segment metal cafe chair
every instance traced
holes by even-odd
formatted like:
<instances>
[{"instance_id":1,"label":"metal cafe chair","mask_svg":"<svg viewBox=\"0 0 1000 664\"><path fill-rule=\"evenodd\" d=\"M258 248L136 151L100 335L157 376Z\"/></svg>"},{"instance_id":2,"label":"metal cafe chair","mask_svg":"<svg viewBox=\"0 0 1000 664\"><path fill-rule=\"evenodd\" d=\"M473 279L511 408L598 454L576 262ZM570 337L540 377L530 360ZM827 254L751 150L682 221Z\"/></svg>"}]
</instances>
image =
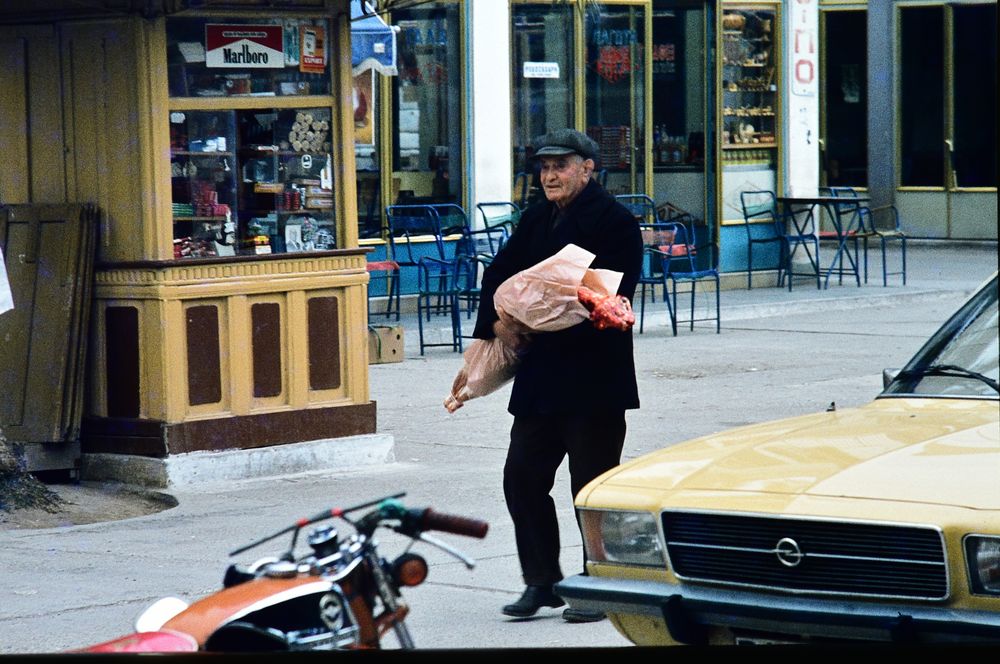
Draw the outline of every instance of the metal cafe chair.
<instances>
[{"instance_id":1,"label":"metal cafe chair","mask_svg":"<svg viewBox=\"0 0 1000 664\"><path fill-rule=\"evenodd\" d=\"M368 291L368 315L371 319L371 302L372 298L371 289L373 283L381 282L385 283L385 290L387 297L384 314L388 319L393 313L393 303L394 297L396 302L395 311L397 322L400 317L399 307L400 293L399 265L395 260L388 259L384 260L367 262L366 267L369 276Z\"/></svg>"},{"instance_id":2,"label":"metal cafe chair","mask_svg":"<svg viewBox=\"0 0 1000 664\"><path fill-rule=\"evenodd\" d=\"M841 186L827 186L817 188L821 195L844 198L845 204L836 204L827 207L828 215L837 217L830 220L837 226L835 230L820 230L818 234L821 240L850 241L853 252L853 260L848 254L848 261L852 267L844 269L844 253L839 245L834 260L835 268L832 263L827 275L836 272L839 284L843 284L844 273L853 275L860 287L859 261L861 240L865 234L860 209L856 200L852 202L851 199L857 199L857 193L853 188ZM867 261L867 242L864 246L865 263ZM843 229L847 229L845 238L840 237Z\"/></svg>"},{"instance_id":3,"label":"metal cafe chair","mask_svg":"<svg viewBox=\"0 0 1000 664\"><path fill-rule=\"evenodd\" d=\"M643 333L647 287L649 291L651 304L656 302L656 290L658 286L662 287L662 299L666 301L667 293L662 274L662 264L658 253L667 250L674 240L674 228L663 221L653 223L640 223L640 228L643 244L643 259L637 287L639 292L639 333ZM671 251L680 250L679 246Z\"/></svg>"},{"instance_id":4,"label":"metal cafe chair","mask_svg":"<svg viewBox=\"0 0 1000 664\"><path fill-rule=\"evenodd\" d=\"M445 236L461 233L465 229L470 227L470 219L464 208L460 205L455 203L427 203L437 212L440 224L441 234Z\"/></svg>"},{"instance_id":5,"label":"metal cafe chair","mask_svg":"<svg viewBox=\"0 0 1000 664\"><path fill-rule=\"evenodd\" d=\"M418 260L418 278L417 311L420 355L424 355L425 347L450 346L453 351L459 352L463 350L459 297L460 293L461 267L464 261L462 257L446 260L425 256ZM451 328L451 341L434 342L425 340L425 316L429 322L431 312L441 313L443 308L449 316Z\"/></svg>"},{"instance_id":6,"label":"metal cafe chair","mask_svg":"<svg viewBox=\"0 0 1000 664\"><path fill-rule=\"evenodd\" d=\"M864 256L864 282L868 284L868 239L878 239L880 244L882 267L883 287L887 287L888 276L901 276L903 285L906 286L906 245L907 237L901 226L898 209L892 204L877 207L864 206L859 209L863 230L861 234ZM899 241L901 249L901 265L899 270L893 271L888 271L887 264L887 243L894 240Z\"/></svg>"},{"instance_id":7,"label":"metal cafe chair","mask_svg":"<svg viewBox=\"0 0 1000 664\"><path fill-rule=\"evenodd\" d=\"M665 239L660 236L669 230L658 228L656 207L652 198L645 194L617 194L614 198L631 212L639 224L642 232L644 248L649 247L657 247L666 243ZM643 322L647 287L650 294L651 303L656 303L656 286L663 284L658 271L658 261L654 260L645 252L643 258L643 264L638 283L640 304L639 333L643 332ZM664 299L667 293L663 291Z\"/></svg>"},{"instance_id":8,"label":"metal cafe chair","mask_svg":"<svg viewBox=\"0 0 1000 664\"><path fill-rule=\"evenodd\" d=\"M458 275L459 301L466 305L467 316L470 318L478 303L481 291L479 286L481 273L492 261L496 254L504 245L509 237L505 226L500 225L478 229L464 229L462 238L456 247L456 259L461 261Z\"/></svg>"},{"instance_id":9,"label":"metal cafe chair","mask_svg":"<svg viewBox=\"0 0 1000 664\"><path fill-rule=\"evenodd\" d=\"M678 283L687 283L690 287L690 309L688 319L689 328L693 331L695 322L706 321L715 321L716 333L721 333L720 277L717 268L697 269L694 260L696 249L693 236L685 224L677 222L661 222L660 226L672 233L671 241L659 248L647 247L646 251L660 262L660 273L664 289L673 335L677 336L678 314ZM715 289L715 313L696 318L696 296L698 283L713 282Z\"/></svg>"},{"instance_id":10,"label":"metal cafe chair","mask_svg":"<svg viewBox=\"0 0 1000 664\"><path fill-rule=\"evenodd\" d=\"M417 239L425 240L429 238L433 249L430 253L431 257L441 260L447 260L441 228L439 215L433 206L422 204L405 204L386 206L387 234L389 249L389 259L395 262L396 266L392 274L399 282L403 268L418 269L421 256L414 249ZM395 308L397 321L400 314L400 288L395 288L396 303Z\"/></svg>"},{"instance_id":11,"label":"metal cafe chair","mask_svg":"<svg viewBox=\"0 0 1000 664\"><path fill-rule=\"evenodd\" d=\"M500 226L505 228L508 236L513 234L521 217L522 208L513 202L507 201L489 201L477 203L476 207L482 219L484 228Z\"/></svg>"},{"instance_id":12,"label":"metal cafe chair","mask_svg":"<svg viewBox=\"0 0 1000 664\"><path fill-rule=\"evenodd\" d=\"M755 191L740 191L741 205L747 239L747 279L748 289L752 289L752 275L754 268L753 254L754 246L776 244L779 250L778 271L778 285L782 286L783 282L786 257L786 245L783 239L785 233L778 215L775 194L767 190Z\"/></svg>"}]
</instances>

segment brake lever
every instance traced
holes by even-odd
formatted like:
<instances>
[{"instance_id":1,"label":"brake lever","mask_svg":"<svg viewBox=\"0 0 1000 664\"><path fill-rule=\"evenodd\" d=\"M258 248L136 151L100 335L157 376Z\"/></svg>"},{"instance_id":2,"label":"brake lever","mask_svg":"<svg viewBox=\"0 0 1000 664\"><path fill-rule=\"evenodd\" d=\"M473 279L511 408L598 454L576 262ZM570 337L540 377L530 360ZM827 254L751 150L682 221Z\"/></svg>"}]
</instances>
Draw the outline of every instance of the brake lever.
<instances>
[{"instance_id":1,"label":"brake lever","mask_svg":"<svg viewBox=\"0 0 1000 664\"><path fill-rule=\"evenodd\" d=\"M422 532L417 534L416 538L422 541L437 547L461 561L470 570L475 567L476 561L448 544Z\"/></svg>"}]
</instances>

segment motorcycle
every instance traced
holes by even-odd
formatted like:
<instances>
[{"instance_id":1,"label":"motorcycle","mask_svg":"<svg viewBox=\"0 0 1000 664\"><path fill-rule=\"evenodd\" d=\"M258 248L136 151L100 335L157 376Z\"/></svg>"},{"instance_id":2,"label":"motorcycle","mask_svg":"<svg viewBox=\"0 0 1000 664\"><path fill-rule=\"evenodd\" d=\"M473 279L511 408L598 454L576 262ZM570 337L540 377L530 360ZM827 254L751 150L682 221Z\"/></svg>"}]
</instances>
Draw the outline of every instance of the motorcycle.
<instances>
[{"instance_id":1,"label":"motorcycle","mask_svg":"<svg viewBox=\"0 0 1000 664\"><path fill-rule=\"evenodd\" d=\"M427 578L428 564L422 556L409 550L417 540L439 548L472 569L476 562L450 545L427 534L431 530L483 539L489 527L485 521L438 512L430 508L407 508L400 500L406 493L397 494L345 508L333 508L296 521L291 525L229 553L232 558L290 532L291 544L282 555L263 557L248 565L232 564L225 571L221 590L190 604L174 597L163 598L146 609L136 620L135 633L74 651L80 653L309 651L382 648L382 637L392 629L401 649L414 649L414 642L405 621L409 611L400 588L417 586ZM374 534L382 527L411 538L405 551L390 561L380 553ZM316 527L306 535L310 551L298 557L295 552L301 529L329 519L343 521L354 530L345 538L332 523ZM355 519L352 513L369 510Z\"/></svg>"}]
</instances>

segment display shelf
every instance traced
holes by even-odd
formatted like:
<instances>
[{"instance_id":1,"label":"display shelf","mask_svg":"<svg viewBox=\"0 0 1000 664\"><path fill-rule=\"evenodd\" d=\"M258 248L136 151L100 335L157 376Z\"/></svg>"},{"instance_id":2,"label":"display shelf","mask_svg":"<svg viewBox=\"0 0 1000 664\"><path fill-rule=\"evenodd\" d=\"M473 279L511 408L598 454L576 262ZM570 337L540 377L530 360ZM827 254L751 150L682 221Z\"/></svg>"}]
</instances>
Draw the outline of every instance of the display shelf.
<instances>
[{"instance_id":1,"label":"display shelf","mask_svg":"<svg viewBox=\"0 0 1000 664\"><path fill-rule=\"evenodd\" d=\"M721 102L722 112L721 142L724 149L741 149L776 145L778 132L778 96L776 80L776 56L771 34L775 24L776 13L773 9L749 8L727 8L722 18L723 25L722 36Z\"/></svg>"}]
</instances>

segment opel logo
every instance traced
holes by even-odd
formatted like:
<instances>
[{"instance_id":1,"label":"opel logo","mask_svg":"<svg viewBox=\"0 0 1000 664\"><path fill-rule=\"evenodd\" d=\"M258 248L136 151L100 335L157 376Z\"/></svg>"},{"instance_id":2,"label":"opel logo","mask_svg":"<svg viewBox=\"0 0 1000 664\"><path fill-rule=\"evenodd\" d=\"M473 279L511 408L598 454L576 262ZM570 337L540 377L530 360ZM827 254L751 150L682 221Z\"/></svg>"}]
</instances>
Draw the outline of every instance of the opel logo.
<instances>
[{"instance_id":1,"label":"opel logo","mask_svg":"<svg viewBox=\"0 0 1000 664\"><path fill-rule=\"evenodd\" d=\"M798 544L795 540L786 537L779 540L776 545L774 551L779 561L784 565L788 567L794 567L800 564L805 555L801 550Z\"/></svg>"}]
</instances>

